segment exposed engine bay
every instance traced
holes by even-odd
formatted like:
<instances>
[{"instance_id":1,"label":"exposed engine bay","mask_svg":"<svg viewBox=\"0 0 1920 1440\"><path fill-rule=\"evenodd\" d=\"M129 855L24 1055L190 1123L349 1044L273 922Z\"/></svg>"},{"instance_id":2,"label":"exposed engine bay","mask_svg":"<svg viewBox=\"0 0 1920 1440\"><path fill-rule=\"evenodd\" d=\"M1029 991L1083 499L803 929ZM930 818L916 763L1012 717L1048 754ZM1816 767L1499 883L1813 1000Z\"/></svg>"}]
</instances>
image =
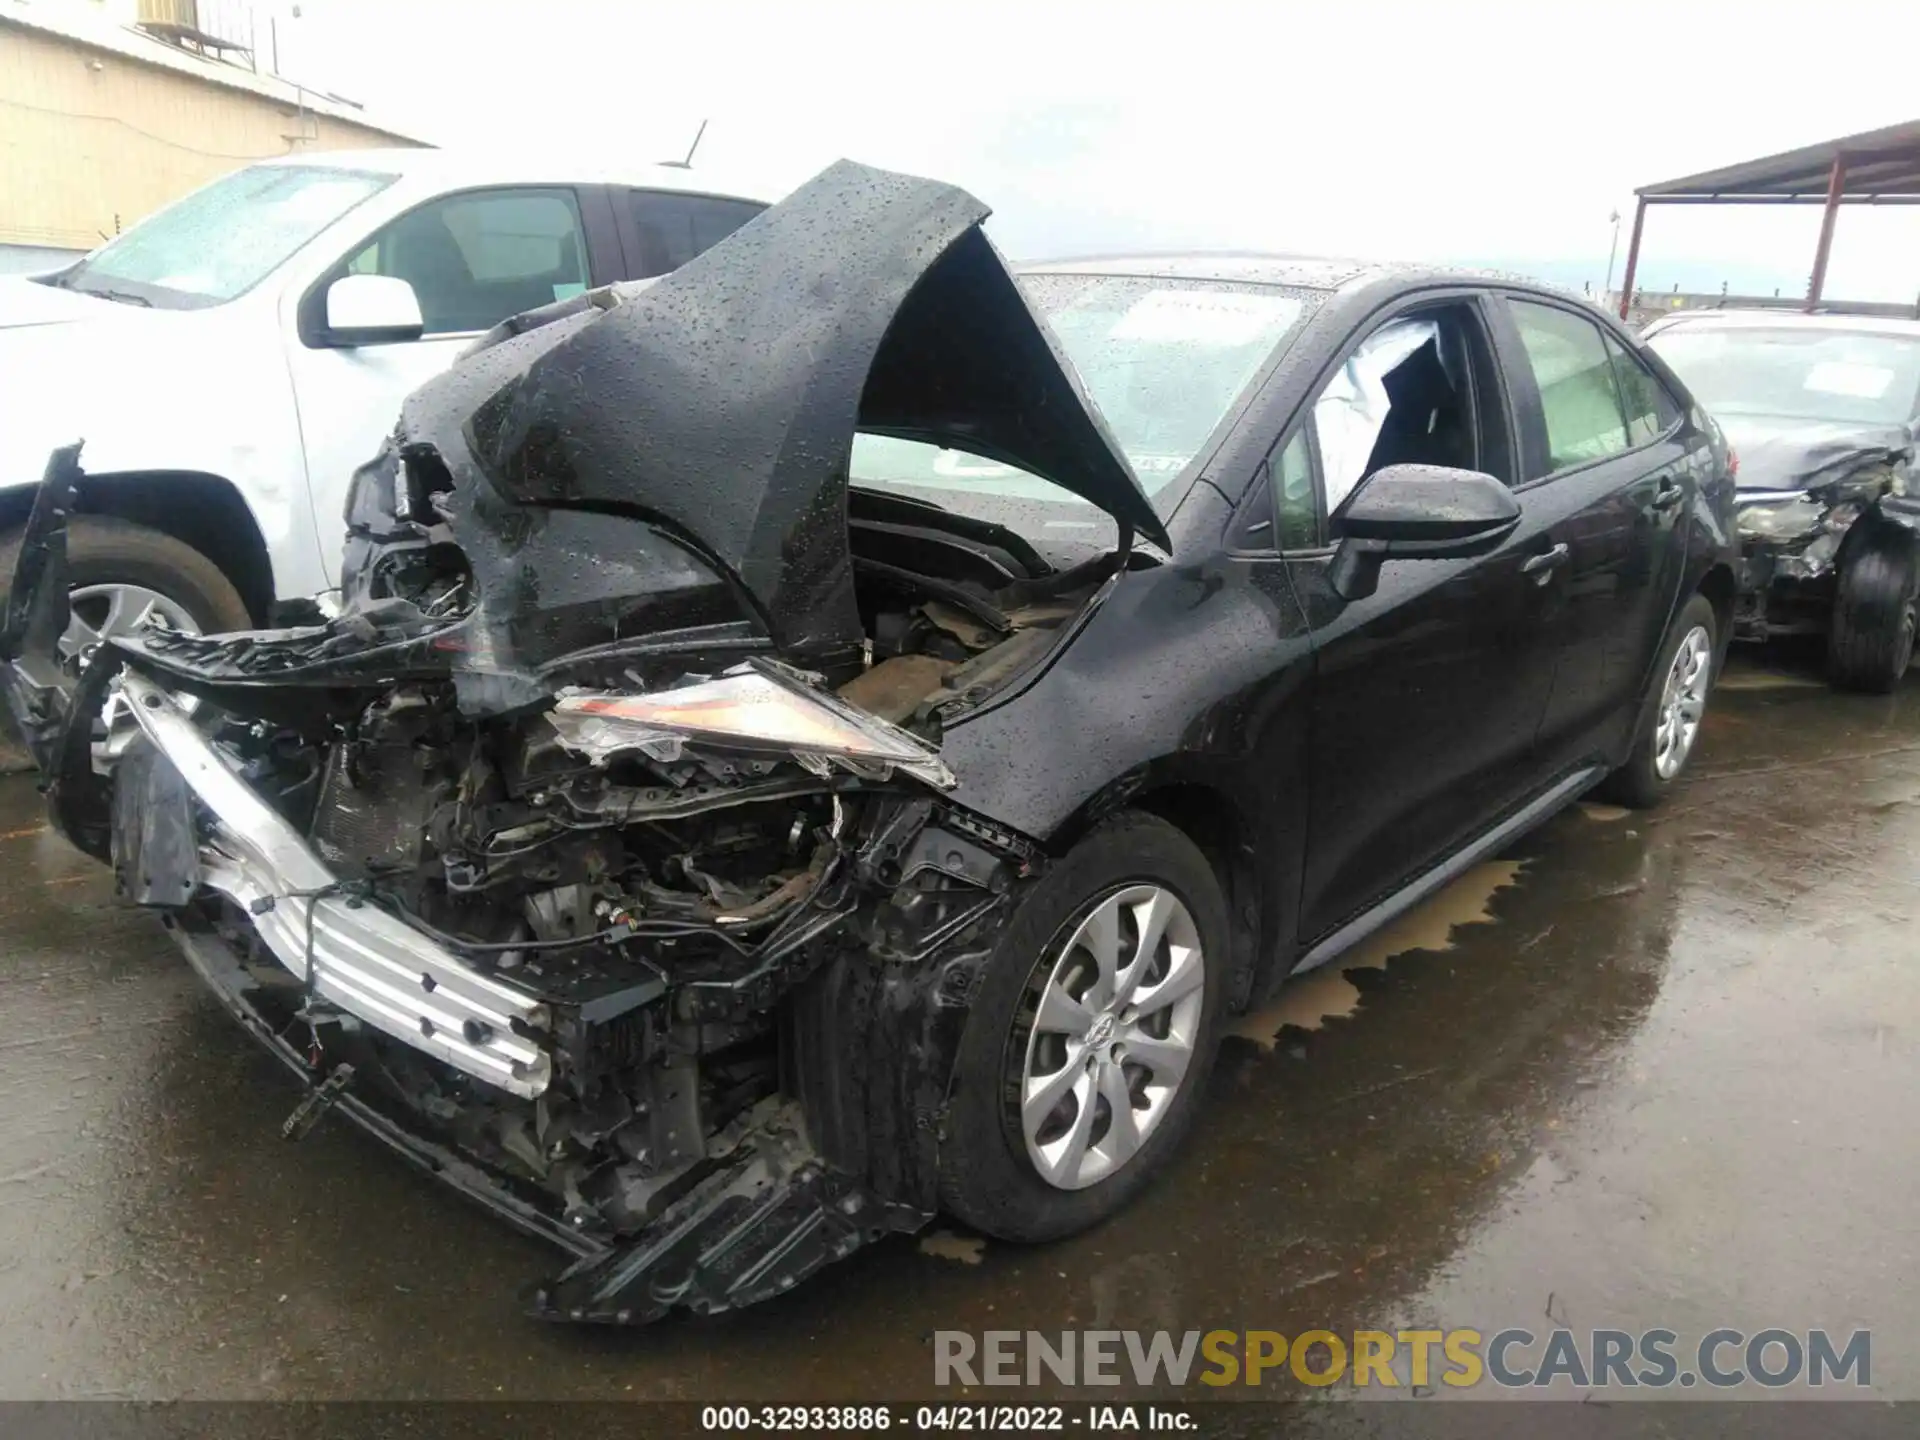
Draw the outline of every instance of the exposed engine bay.
<instances>
[{"instance_id":1,"label":"exposed engine bay","mask_svg":"<svg viewBox=\"0 0 1920 1440\"><path fill-rule=\"evenodd\" d=\"M1044 653L1113 568L1047 574L1034 556L947 536L917 515L912 536L856 581L873 661L832 694L775 661L757 660L650 694L563 687L547 712L478 721L461 713L451 681L415 680L324 704L325 722L276 723L228 688L204 688L194 723L220 757L307 842L330 878L293 895L224 886L194 850L232 848L167 781L144 791L156 757L138 723L169 702L138 676L120 682L125 705L104 745L119 765L118 814L107 844L125 890L148 904L198 894L175 918L241 956L246 1003L318 1080L349 1066L351 1095L474 1163L579 1243L603 1247L686 1218L674 1206L743 1162L791 1173L823 1159L798 1095L830 1079L795 1063L796 995L833 965L914 967L982 930L1040 861L1032 846L936 799L943 772L932 744L946 703L978 700ZM434 941L462 969L524 997L497 1035L497 1015L431 1009L455 981L430 968L399 980L401 1026L381 1026L342 1001L371 981L324 949L335 928L322 902L386 913ZM596 1308L563 1284L543 1308L584 1318L647 1318L667 1305L622 1283ZM323 952L290 921L291 956L262 941L270 910L303 902ZM150 653L181 661L216 642L156 634ZM925 1219L925 1202L873 1206L887 1228ZM532 1047L500 1077L483 1060L517 1040ZM719 1308L755 1296L696 1288L684 1302ZM755 737L728 736L722 727L745 711L762 711ZM435 1055L401 1032L410 1024L456 1048ZM169 812L195 839L161 839ZM1010 572L998 590L981 583L988 564ZM784 722L796 727L786 746L766 738ZM456 619L442 589L426 599ZM943 565L927 575L896 561Z\"/></svg>"}]
</instances>

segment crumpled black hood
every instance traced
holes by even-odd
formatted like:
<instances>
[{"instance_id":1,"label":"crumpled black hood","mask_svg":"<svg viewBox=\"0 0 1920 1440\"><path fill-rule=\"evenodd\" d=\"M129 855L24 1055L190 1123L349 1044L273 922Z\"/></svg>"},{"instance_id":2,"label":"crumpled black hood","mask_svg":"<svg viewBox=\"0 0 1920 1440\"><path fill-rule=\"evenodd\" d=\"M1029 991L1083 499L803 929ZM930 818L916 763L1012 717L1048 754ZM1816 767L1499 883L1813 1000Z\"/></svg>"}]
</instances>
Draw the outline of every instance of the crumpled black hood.
<instances>
[{"instance_id":1,"label":"crumpled black hood","mask_svg":"<svg viewBox=\"0 0 1920 1440\"><path fill-rule=\"evenodd\" d=\"M558 306L508 326L406 402L399 433L402 446L431 445L455 480L446 513L454 536L473 558L481 608L501 621L545 587L518 543L559 510L640 518L738 582L774 644L800 661L859 644L846 515L849 455L857 428L937 443L1017 465L1073 490L1163 546L1167 535L1118 446L980 226L989 209L959 188L841 161L670 277Z\"/></svg>"},{"instance_id":2,"label":"crumpled black hood","mask_svg":"<svg viewBox=\"0 0 1920 1440\"><path fill-rule=\"evenodd\" d=\"M1760 416L1716 416L1739 457L1738 487L1743 490L1786 490L1815 488L1842 479L1861 466L1882 463L1912 449L1912 438L1905 427L1832 423Z\"/></svg>"}]
</instances>

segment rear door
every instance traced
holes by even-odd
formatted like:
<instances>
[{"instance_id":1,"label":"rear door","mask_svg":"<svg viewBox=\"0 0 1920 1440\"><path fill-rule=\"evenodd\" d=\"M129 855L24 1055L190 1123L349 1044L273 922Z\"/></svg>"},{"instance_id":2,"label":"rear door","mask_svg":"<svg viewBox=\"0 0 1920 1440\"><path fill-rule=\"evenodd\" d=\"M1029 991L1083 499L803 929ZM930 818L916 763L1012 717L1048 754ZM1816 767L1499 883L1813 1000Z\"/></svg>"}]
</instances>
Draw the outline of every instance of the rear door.
<instances>
[{"instance_id":1,"label":"rear door","mask_svg":"<svg viewBox=\"0 0 1920 1440\"><path fill-rule=\"evenodd\" d=\"M1578 306L1513 294L1496 311L1495 332L1518 402L1523 505L1546 535L1548 561L1532 572L1554 676L1536 744L1544 767L1555 774L1612 754L1636 715L1643 684L1672 614L1685 568L1684 520L1710 455L1685 426L1681 408L1644 364L1597 318Z\"/></svg>"},{"instance_id":2,"label":"rear door","mask_svg":"<svg viewBox=\"0 0 1920 1440\"><path fill-rule=\"evenodd\" d=\"M1301 939L1315 942L1402 887L1532 795L1542 782L1532 747L1546 704L1553 664L1543 642L1540 590L1529 565L1547 547L1543 532L1524 501L1522 524L1494 554L1463 560L1389 560L1374 595L1346 602L1329 585L1330 548L1295 548L1300 538L1324 539L1325 518L1364 476L1390 463L1427 463L1482 470L1510 483L1517 474L1509 397L1494 357L1480 297L1471 294L1418 305L1371 328L1268 463L1279 495L1296 497L1278 520L1293 586L1315 638L1308 832L1301 901ZM1318 514L1299 513L1309 485L1320 496ZM1405 328L1410 322L1433 331L1431 340Z\"/></svg>"}]
</instances>

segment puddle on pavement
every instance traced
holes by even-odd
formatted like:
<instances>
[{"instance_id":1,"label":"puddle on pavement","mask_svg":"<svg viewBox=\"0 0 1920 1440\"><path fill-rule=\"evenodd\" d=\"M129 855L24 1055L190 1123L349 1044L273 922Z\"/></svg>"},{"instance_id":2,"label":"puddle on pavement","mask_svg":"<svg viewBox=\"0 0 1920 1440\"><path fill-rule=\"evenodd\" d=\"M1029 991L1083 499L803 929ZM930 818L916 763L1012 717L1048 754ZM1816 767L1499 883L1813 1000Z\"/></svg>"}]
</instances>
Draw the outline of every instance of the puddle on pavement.
<instances>
[{"instance_id":1,"label":"puddle on pavement","mask_svg":"<svg viewBox=\"0 0 1920 1440\"><path fill-rule=\"evenodd\" d=\"M1715 688L1724 691L1750 691L1805 688L1827 689L1825 681L1801 675L1744 668L1735 669L1728 667L1715 682Z\"/></svg>"},{"instance_id":2,"label":"puddle on pavement","mask_svg":"<svg viewBox=\"0 0 1920 1440\"><path fill-rule=\"evenodd\" d=\"M986 1242L982 1237L965 1236L944 1230L937 1230L923 1237L917 1246L921 1254L970 1265L982 1264Z\"/></svg>"},{"instance_id":3,"label":"puddle on pavement","mask_svg":"<svg viewBox=\"0 0 1920 1440\"><path fill-rule=\"evenodd\" d=\"M1452 948L1455 927L1492 922L1491 901L1496 893L1516 884L1524 861L1497 860L1480 864L1338 959L1285 985L1274 1003L1239 1018L1226 1033L1254 1042L1264 1054L1272 1052L1284 1027L1320 1030L1326 1020L1352 1016L1361 998L1359 989L1346 977L1349 971L1384 968L1391 958L1413 951L1441 952Z\"/></svg>"}]
</instances>

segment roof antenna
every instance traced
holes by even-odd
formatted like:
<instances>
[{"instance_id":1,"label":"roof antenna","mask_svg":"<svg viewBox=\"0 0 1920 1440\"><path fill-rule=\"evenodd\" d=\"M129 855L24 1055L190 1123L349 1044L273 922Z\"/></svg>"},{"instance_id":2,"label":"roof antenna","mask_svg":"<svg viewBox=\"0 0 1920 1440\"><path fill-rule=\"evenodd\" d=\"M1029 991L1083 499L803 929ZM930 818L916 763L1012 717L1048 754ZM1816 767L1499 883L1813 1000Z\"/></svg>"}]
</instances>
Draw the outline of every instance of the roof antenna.
<instances>
[{"instance_id":1,"label":"roof antenna","mask_svg":"<svg viewBox=\"0 0 1920 1440\"><path fill-rule=\"evenodd\" d=\"M660 162L664 168L690 169L694 155L703 137L709 121L703 118L684 159Z\"/></svg>"}]
</instances>

